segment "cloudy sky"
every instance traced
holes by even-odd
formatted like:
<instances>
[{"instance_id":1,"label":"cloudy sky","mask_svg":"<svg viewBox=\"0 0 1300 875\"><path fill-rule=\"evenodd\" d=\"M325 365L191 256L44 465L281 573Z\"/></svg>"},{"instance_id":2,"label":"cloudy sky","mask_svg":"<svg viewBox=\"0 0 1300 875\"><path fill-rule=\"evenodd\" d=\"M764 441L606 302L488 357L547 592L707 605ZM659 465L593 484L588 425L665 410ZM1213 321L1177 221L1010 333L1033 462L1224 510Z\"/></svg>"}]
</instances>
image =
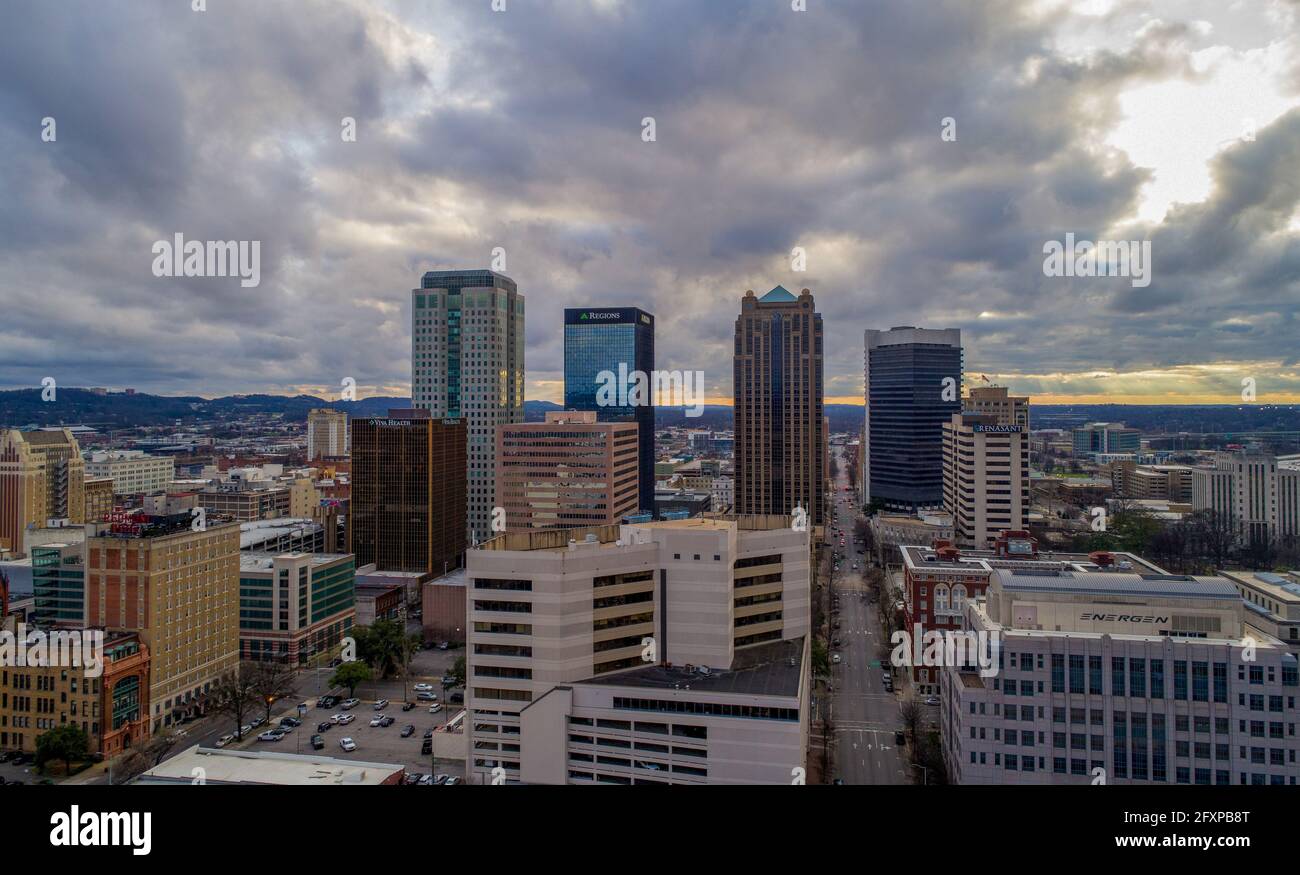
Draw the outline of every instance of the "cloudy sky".
<instances>
[{"instance_id":1,"label":"cloudy sky","mask_svg":"<svg viewBox=\"0 0 1300 875\"><path fill-rule=\"evenodd\" d=\"M0 48L0 387L97 385L181 395L304 391L335 397L345 376L365 395L409 391L409 292L425 269L487 267L496 246L527 299L528 398L561 399L563 307L637 304L657 314L659 368L703 370L711 400L730 401L732 326L745 289L812 288L825 319L827 400L861 403L863 329L906 324L962 329L968 370L1044 401L1188 402L1236 400L1249 377L1261 402L1300 402L1300 0L806 0L806 12L783 0L509 0L496 12L492 0L206 0L206 12L183 0L5 0ZM152 245L180 232L188 239L261 241L261 285L244 289L237 278L155 278ZM1151 241L1151 284L1137 287L1129 277L1045 277L1043 244L1070 231L1080 240ZM355 143L341 136L344 117L356 119ZM806 271L792 269L794 248L806 251ZM655 140L643 140L644 118L655 119Z\"/></svg>"}]
</instances>

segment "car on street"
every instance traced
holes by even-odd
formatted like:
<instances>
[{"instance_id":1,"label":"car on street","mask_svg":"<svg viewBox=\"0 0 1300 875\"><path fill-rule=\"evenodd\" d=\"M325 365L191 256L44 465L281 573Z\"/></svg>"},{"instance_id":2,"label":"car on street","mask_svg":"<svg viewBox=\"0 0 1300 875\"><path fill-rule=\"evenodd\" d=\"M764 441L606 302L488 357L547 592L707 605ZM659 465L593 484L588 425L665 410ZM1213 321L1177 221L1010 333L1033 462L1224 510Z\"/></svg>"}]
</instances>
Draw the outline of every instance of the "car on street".
<instances>
[{"instance_id":1,"label":"car on street","mask_svg":"<svg viewBox=\"0 0 1300 875\"><path fill-rule=\"evenodd\" d=\"M350 710L360 704L360 700L356 698L348 698L343 701L340 706L344 710Z\"/></svg>"},{"instance_id":2,"label":"car on street","mask_svg":"<svg viewBox=\"0 0 1300 875\"><path fill-rule=\"evenodd\" d=\"M261 742L277 742L283 739L286 734L275 730L271 730L257 735L257 740Z\"/></svg>"},{"instance_id":3,"label":"car on street","mask_svg":"<svg viewBox=\"0 0 1300 875\"><path fill-rule=\"evenodd\" d=\"M225 734L214 743L217 748L223 748L235 740L235 736L232 734Z\"/></svg>"},{"instance_id":4,"label":"car on street","mask_svg":"<svg viewBox=\"0 0 1300 875\"><path fill-rule=\"evenodd\" d=\"M311 745L314 750L323 750L325 746L323 735L317 734L312 736L311 737Z\"/></svg>"},{"instance_id":5,"label":"car on street","mask_svg":"<svg viewBox=\"0 0 1300 875\"><path fill-rule=\"evenodd\" d=\"M350 737L345 737L340 740L339 745L342 750L346 752L352 752L356 750L357 746L354 740Z\"/></svg>"},{"instance_id":6,"label":"car on street","mask_svg":"<svg viewBox=\"0 0 1300 875\"><path fill-rule=\"evenodd\" d=\"M421 682L413 685L413 689L418 692L430 692L434 689L433 685Z\"/></svg>"},{"instance_id":7,"label":"car on street","mask_svg":"<svg viewBox=\"0 0 1300 875\"><path fill-rule=\"evenodd\" d=\"M458 680L455 676L446 675L441 678L441 683L446 687L456 686L458 684Z\"/></svg>"},{"instance_id":8,"label":"car on street","mask_svg":"<svg viewBox=\"0 0 1300 875\"><path fill-rule=\"evenodd\" d=\"M415 708L415 703L410 701L403 703L401 710L404 712L409 712Z\"/></svg>"},{"instance_id":9,"label":"car on street","mask_svg":"<svg viewBox=\"0 0 1300 875\"><path fill-rule=\"evenodd\" d=\"M325 721L318 724L316 728L317 732L324 732L328 731L332 728L334 724L329 721Z\"/></svg>"},{"instance_id":10,"label":"car on street","mask_svg":"<svg viewBox=\"0 0 1300 875\"><path fill-rule=\"evenodd\" d=\"M901 746L906 746L906 737L905 732L901 729L895 731L895 743Z\"/></svg>"},{"instance_id":11,"label":"car on street","mask_svg":"<svg viewBox=\"0 0 1300 875\"><path fill-rule=\"evenodd\" d=\"M422 701L437 701L439 697L435 694L427 691L423 691L417 694L417 700Z\"/></svg>"},{"instance_id":12,"label":"car on street","mask_svg":"<svg viewBox=\"0 0 1300 875\"><path fill-rule=\"evenodd\" d=\"M842 660L840 654L833 654L830 661L834 664L839 664Z\"/></svg>"},{"instance_id":13,"label":"car on street","mask_svg":"<svg viewBox=\"0 0 1300 875\"><path fill-rule=\"evenodd\" d=\"M253 731L253 727L247 724L242 726L239 733L241 737L250 733Z\"/></svg>"},{"instance_id":14,"label":"car on street","mask_svg":"<svg viewBox=\"0 0 1300 875\"><path fill-rule=\"evenodd\" d=\"M417 728L412 724L407 724L402 729L400 733L400 737L405 738L412 736Z\"/></svg>"},{"instance_id":15,"label":"car on street","mask_svg":"<svg viewBox=\"0 0 1300 875\"><path fill-rule=\"evenodd\" d=\"M433 714L439 713L442 709L441 704L435 703L430 706L428 713Z\"/></svg>"},{"instance_id":16,"label":"car on street","mask_svg":"<svg viewBox=\"0 0 1300 875\"><path fill-rule=\"evenodd\" d=\"M928 706L936 706L940 704L940 699L936 696L929 696L924 699L924 703Z\"/></svg>"}]
</instances>

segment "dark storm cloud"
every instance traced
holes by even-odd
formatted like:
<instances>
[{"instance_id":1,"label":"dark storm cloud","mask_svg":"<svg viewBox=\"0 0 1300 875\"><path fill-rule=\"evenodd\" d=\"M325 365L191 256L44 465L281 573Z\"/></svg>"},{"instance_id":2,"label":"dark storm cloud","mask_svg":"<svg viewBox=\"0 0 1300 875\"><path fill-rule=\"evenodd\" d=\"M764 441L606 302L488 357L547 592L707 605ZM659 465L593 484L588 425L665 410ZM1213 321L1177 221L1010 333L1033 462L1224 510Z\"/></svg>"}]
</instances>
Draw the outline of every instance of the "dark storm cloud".
<instances>
[{"instance_id":1,"label":"dark storm cloud","mask_svg":"<svg viewBox=\"0 0 1300 875\"><path fill-rule=\"evenodd\" d=\"M1190 20L1147 22L1127 46L1080 55L1055 48L1056 19L1035 18L1021 0L910 3L816 0L801 14L782 0L510 1L504 14L477 0L380 4L211 2L207 12L156 2L12 3L0 41L0 293L0 370L7 385L32 384L57 370L62 382L198 393L334 387L347 375L363 386L401 386L409 377L408 291L426 268L485 265L499 245L528 300L528 378L560 379L562 308L593 303L643 306L658 316L660 365L704 370L712 393L730 392L730 332L745 289L812 287L826 320L829 394L860 390L862 329L901 323L963 327L973 370L1034 374L1284 357L1294 344L1298 241L1288 226L1298 201L1300 118L1294 112L1216 158L1211 198L1175 208L1162 224L1125 232L1153 239L1157 273L1151 285L1044 278L1041 244L1070 230L1094 239L1131 212L1152 172L1099 145L1120 118L1118 94L1136 84L1203 77L1189 55L1204 44ZM179 231L189 238L262 240L262 285L247 290L231 279L155 279L148 247ZM58 142L40 142L40 118L58 118ZM808 272L790 271L790 247L808 250ZM357 143L339 140L341 117L357 119ZM943 118L957 120L957 142L940 140ZM642 118L655 118L657 142L642 142Z\"/></svg>"}]
</instances>

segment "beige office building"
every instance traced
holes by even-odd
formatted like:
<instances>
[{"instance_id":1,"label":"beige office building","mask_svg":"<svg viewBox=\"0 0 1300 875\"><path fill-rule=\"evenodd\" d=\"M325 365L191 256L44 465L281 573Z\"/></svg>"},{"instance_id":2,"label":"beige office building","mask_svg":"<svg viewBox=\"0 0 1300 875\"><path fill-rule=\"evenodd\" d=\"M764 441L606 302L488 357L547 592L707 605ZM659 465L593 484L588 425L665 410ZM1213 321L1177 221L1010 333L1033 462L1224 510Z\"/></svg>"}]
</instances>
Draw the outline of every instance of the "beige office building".
<instances>
[{"instance_id":1,"label":"beige office building","mask_svg":"<svg viewBox=\"0 0 1300 875\"><path fill-rule=\"evenodd\" d=\"M171 456L151 456L139 451L114 450L93 453L85 465L86 476L93 478L110 478L113 482L113 492L120 495L144 494L167 489L175 478L175 462Z\"/></svg>"},{"instance_id":2,"label":"beige office building","mask_svg":"<svg viewBox=\"0 0 1300 875\"><path fill-rule=\"evenodd\" d=\"M349 450L349 418L346 412L330 409L314 409L309 412L307 422L307 461L348 456Z\"/></svg>"},{"instance_id":3,"label":"beige office building","mask_svg":"<svg viewBox=\"0 0 1300 875\"><path fill-rule=\"evenodd\" d=\"M8 548L17 556L26 556L25 532L42 527L52 520L66 520L74 525L85 522L85 468L76 439L69 429L30 431L0 430L0 549Z\"/></svg>"},{"instance_id":4,"label":"beige office building","mask_svg":"<svg viewBox=\"0 0 1300 875\"><path fill-rule=\"evenodd\" d=\"M576 783L791 783L794 770L803 768L807 743L810 610L809 531L793 531L789 517L717 517L666 522L504 534L469 552L467 685L470 731L467 772L473 782Z\"/></svg>"},{"instance_id":5,"label":"beige office building","mask_svg":"<svg viewBox=\"0 0 1300 875\"><path fill-rule=\"evenodd\" d=\"M634 422L597 422L596 411L547 412L545 422L504 425L496 427L496 453L497 461L496 506L504 509L506 530L560 528L616 524L640 508L638 482L638 424Z\"/></svg>"},{"instance_id":6,"label":"beige office building","mask_svg":"<svg viewBox=\"0 0 1300 875\"><path fill-rule=\"evenodd\" d=\"M1015 425L1021 426L1027 435L1030 431L1029 408L1029 396L1010 396L1007 387L985 386L971 388L963 400L963 410L967 412L994 415L998 424Z\"/></svg>"},{"instance_id":7,"label":"beige office building","mask_svg":"<svg viewBox=\"0 0 1300 875\"><path fill-rule=\"evenodd\" d=\"M113 509L115 504L115 496L112 478L87 478L84 482L84 514L86 522L96 522L104 520Z\"/></svg>"},{"instance_id":8,"label":"beige office building","mask_svg":"<svg viewBox=\"0 0 1300 875\"><path fill-rule=\"evenodd\" d=\"M216 525L194 532L190 513L162 516L123 514L111 524L100 524L86 542L86 625L113 631L138 631L151 656L150 717L154 732L185 715L202 712L212 684L223 675L236 669L239 657L240 526L234 524Z\"/></svg>"},{"instance_id":9,"label":"beige office building","mask_svg":"<svg viewBox=\"0 0 1300 875\"><path fill-rule=\"evenodd\" d=\"M944 456L944 508L953 517L953 538L959 547L987 548L1006 530L1024 530L1027 525L1030 500L1028 435L1022 425L1002 423L998 414L955 414L943 428Z\"/></svg>"}]
</instances>

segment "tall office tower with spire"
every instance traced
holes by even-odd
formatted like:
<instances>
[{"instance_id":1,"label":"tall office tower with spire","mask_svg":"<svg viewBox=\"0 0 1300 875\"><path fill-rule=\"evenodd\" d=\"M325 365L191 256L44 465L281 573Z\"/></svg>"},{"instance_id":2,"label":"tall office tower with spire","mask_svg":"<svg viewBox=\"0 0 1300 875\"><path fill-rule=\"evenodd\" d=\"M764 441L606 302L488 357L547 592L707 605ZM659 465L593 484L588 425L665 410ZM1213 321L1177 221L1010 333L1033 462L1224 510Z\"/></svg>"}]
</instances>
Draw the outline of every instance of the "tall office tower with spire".
<instances>
[{"instance_id":1,"label":"tall office tower with spire","mask_svg":"<svg viewBox=\"0 0 1300 875\"><path fill-rule=\"evenodd\" d=\"M861 473L866 502L878 501L886 508L910 511L944 506L944 427L962 408L963 355L959 329L929 329L906 326L865 332L865 381L866 407L863 444L866 469Z\"/></svg>"},{"instance_id":2,"label":"tall office tower with spire","mask_svg":"<svg viewBox=\"0 0 1300 875\"><path fill-rule=\"evenodd\" d=\"M524 299L513 280L490 270L462 271L431 271L424 274L420 288L412 290L412 404L439 419L465 419L467 428L467 534L471 543L490 538L496 467L494 428L524 421Z\"/></svg>"},{"instance_id":3,"label":"tall office tower with spire","mask_svg":"<svg viewBox=\"0 0 1300 875\"><path fill-rule=\"evenodd\" d=\"M823 326L810 290L804 288L798 298L779 285L759 299L752 290L746 292L735 326L734 354L735 512L739 514L792 514L797 506L804 509L812 526L824 523L825 426L823 391Z\"/></svg>"}]
</instances>

